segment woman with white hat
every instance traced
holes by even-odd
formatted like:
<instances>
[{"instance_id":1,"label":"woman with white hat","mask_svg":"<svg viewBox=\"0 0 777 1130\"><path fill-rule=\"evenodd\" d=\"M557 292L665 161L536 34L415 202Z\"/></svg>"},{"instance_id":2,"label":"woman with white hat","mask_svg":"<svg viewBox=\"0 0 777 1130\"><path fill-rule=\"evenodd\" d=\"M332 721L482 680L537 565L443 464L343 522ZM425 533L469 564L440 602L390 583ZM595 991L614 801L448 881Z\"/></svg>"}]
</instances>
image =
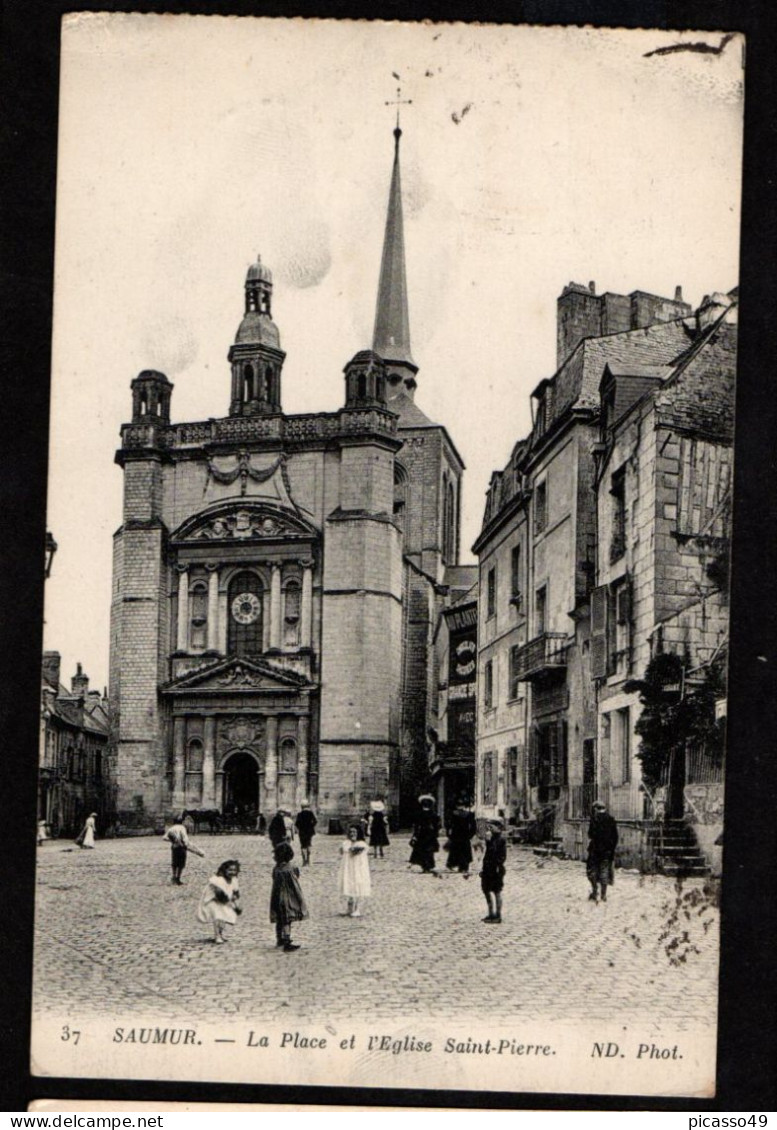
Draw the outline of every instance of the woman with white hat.
<instances>
[{"instance_id":1,"label":"woman with white hat","mask_svg":"<svg viewBox=\"0 0 777 1130\"><path fill-rule=\"evenodd\" d=\"M369 844L373 851L374 858L384 858L384 848L390 845L386 824L385 804L381 798L371 802L368 823L368 830Z\"/></svg>"}]
</instances>

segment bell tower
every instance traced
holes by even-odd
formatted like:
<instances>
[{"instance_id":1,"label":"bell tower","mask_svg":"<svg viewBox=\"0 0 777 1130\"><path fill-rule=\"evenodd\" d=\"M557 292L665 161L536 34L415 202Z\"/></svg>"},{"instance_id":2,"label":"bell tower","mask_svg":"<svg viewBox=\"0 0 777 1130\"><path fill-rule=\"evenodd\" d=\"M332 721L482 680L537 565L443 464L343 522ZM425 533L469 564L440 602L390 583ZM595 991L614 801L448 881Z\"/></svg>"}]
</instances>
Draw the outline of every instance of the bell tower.
<instances>
[{"instance_id":1,"label":"bell tower","mask_svg":"<svg viewBox=\"0 0 777 1130\"><path fill-rule=\"evenodd\" d=\"M280 348L280 336L272 317L272 273L257 256L257 261L249 267L245 284L245 312L234 342L229 351L228 358L232 368L232 386L229 415L234 416L281 413L281 373L285 354Z\"/></svg>"}]
</instances>

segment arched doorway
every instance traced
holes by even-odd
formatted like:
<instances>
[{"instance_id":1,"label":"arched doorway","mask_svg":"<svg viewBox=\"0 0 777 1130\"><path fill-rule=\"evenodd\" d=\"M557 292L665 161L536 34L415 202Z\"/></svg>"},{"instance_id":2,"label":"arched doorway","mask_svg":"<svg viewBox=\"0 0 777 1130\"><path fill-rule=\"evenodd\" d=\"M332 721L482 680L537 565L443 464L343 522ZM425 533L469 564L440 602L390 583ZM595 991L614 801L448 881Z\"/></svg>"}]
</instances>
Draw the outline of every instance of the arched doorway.
<instances>
[{"instance_id":1,"label":"arched doorway","mask_svg":"<svg viewBox=\"0 0 777 1130\"><path fill-rule=\"evenodd\" d=\"M229 756L223 767L223 786L222 811L225 816L256 816L260 810L260 782L259 767L255 758L249 752L239 751Z\"/></svg>"}]
</instances>

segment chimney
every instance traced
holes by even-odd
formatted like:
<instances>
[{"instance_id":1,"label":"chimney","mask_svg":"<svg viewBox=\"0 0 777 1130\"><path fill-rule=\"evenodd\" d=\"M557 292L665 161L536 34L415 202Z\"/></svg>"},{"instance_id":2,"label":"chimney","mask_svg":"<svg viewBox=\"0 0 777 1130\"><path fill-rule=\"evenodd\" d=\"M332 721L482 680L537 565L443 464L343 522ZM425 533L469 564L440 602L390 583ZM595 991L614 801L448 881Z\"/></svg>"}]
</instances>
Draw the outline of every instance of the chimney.
<instances>
[{"instance_id":1,"label":"chimney","mask_svg":"<svg viewBox=\"0 0 777 1130\"><path fill-rule=\"evenodd\" d=\"M59 652L53 651L44 651L42 659L42 674L44 680L58 690L60 678L60 674L61 656Z\"/></svg>"},{"instance_id":2,"label":"chimney","mask_svg":"<svg viewBox=\"0 0 777 1130\"><path fill-rule=\"evenodd\" d=\"M682 286L678 285L675 289L675 296L674 298L675 302L683 302Z\"/></svg>"},{"instance_id":3,"label":"chimney","mask_svg":"<svg viewBox=\"0 0 777 1130\"><path fill-rule=\"evenodd\" d=\"M596 294L596 290L595 281L589 281L588 287L591 294L595 295Z\"/></svg>"},{"instance_id":4,"label":"chimney","mask_svg":"<svg viewBox=\"0 0 777 1130\"><path fill-rule=\"evenodd\" d=\"M71 691L73 695L80 696L86 696L89 689L89 678L83 673L82 664L78 662L76 673L71 679Z\"/></svg>"}]
</instances>

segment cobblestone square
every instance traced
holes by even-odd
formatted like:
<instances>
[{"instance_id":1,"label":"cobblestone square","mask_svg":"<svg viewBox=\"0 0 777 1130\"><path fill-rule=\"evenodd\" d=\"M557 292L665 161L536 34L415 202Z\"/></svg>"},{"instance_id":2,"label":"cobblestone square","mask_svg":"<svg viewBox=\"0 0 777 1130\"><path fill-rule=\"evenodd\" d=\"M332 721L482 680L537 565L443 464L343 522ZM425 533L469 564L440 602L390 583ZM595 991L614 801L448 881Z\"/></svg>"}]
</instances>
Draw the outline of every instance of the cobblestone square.
<instances>
[{"instance_id":1,"label":"cobblestone square","mask_svg":"<svg viewBox=\"0 0 777 1130\"><path fill-rule=\"evenodd\" d=\"M94 851L83 851L62 840L48 843L39 851L34 1003L37 1014L127 1016L159 1012L169 1020L210 1017L319 1020L324 1017L397 1018L418 1013L430 1018L476 1017L590 1021L598 1018L653 1025L665 1021L677 1029L715 1026L718 916L698 879L678 885L667 877L618 872L607 905L590 903L583 864L564 860L539 861L527 848L509 848L503 925L484 925L485 904L477 875L425 875L407 869L407 836L398 834L384 860L371 860L373 893L360 920L343 917L336 886L338 838L316 836L311 866L302 870L302 882L311 914L293 933L302 948L288 955L277 949L268 911L272 868L269 840L254 836L200 836L195 841L206 853L205 860L190 854L183 888L170 884L169 849L160 838L99 840ZM202 885L223 858L239 858L244 912L225 946L217 947L194 916Z\"/></svg>"}]
</instances>

